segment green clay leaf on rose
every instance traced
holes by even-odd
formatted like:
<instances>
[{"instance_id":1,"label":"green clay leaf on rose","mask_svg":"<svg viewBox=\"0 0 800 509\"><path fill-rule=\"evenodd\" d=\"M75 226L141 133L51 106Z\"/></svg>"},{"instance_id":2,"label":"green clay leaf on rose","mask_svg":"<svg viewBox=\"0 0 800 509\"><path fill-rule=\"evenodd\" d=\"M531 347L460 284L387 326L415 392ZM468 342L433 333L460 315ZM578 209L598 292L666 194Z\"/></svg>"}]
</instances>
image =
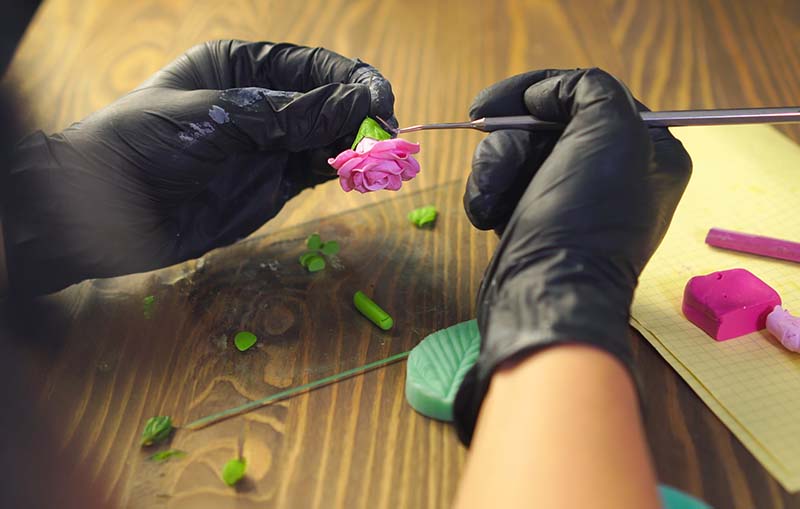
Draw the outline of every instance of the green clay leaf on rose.
<instances>
[{"instance_id":1,"label":"green clay leaf on rose","mask_svg":"<svg viewBox=\"0 0 800 509\"><path fill-rule=\"evenodd\" d=\"M351 148L354 150L360 141L364 138L371 138L379 141L384 140L391 139L392 135L383 129L377 121L369 117L366 117L360 126L353 144Z\"/></svg>"}]
</instances>

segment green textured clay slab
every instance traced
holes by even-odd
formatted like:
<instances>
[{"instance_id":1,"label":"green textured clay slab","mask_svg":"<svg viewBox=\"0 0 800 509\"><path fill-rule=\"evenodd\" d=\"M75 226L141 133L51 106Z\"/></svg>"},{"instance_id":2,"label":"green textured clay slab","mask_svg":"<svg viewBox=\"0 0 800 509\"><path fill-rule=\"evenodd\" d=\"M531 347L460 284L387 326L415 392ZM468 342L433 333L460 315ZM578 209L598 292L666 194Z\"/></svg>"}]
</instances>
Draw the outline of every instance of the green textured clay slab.
<instances>
[{"instance_id":1,"label":"green textured clay slab","mask_svg":"<svg viewBox=\"0 0 800 509\"><path fill-rule=\"evenodd\" d=\"M453 421L453 404L458 389L465 375L477 360L480 350L480 336L476 320L469 320L435 332L423 339L411 352L408 358L405 391L407 401L416 411L426 416L443 421Z\"/></svg>"}]
</instances>

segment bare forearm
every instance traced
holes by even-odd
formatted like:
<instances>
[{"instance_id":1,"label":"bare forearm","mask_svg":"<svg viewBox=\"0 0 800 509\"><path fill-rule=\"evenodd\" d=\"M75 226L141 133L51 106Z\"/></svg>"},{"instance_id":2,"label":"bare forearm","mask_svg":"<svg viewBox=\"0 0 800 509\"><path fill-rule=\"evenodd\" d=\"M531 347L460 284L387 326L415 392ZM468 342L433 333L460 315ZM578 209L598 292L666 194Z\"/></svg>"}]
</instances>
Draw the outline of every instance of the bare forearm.
<instances>
[{"instance_id":1,"label":"bare forearm","mask_svg":"<svg viewBox=\"0 0 800 509\"><path fill-rule=\"evenodd\" d=\"M546 349L515 364L505 365L494 375L478 421L466 470L462 479L456 504L457 509L485 507L526 507L549 508L574 507L647 509L660 507L656 489L656 481L639 415L634 385L627 371L615 358L595 348L573 344Z\"/></svg>"}]
</instances>

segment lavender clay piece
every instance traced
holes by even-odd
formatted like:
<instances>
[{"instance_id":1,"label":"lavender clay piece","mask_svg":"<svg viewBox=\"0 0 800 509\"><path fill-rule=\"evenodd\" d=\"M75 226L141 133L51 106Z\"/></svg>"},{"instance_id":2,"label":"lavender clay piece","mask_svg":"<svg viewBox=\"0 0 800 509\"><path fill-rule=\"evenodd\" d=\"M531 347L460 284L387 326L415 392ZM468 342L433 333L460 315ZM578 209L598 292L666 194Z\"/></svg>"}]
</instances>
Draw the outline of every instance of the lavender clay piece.
<instances>
[{"instance_id":1,"label":"lavender clay piece","mask_svg":"<svg viewBox=\"0 0 800 509\"><path fill-rule=\"evenodd\" d=\"M773 310L766 318L766 326L768 331L779 340L782 345L789 350L796 352L800 352L800 317L793 316L778 305Z\"/></svg>"}]
</instances>

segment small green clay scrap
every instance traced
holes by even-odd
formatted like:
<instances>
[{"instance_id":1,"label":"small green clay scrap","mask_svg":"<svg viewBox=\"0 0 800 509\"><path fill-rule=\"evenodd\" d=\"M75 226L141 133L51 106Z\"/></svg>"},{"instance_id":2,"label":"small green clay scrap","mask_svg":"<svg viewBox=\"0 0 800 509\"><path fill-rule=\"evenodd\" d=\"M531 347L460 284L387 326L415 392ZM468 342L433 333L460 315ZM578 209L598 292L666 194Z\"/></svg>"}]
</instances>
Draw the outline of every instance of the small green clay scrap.
<instances>
[{"instance_id":1,"label":"small green clay scrap","mask_svg":"<svg viewBox=\"0 0 800 509\"><path fill-rule=\"evenodd\" d=\"M229 486L234 486L244 477L246 470L246 460L242 457L228 461L222 469L221 476L222 480Z\"/></svg>"},{"instance_id":2,"label":"small green clay scrap","mask_svg":"<svg viewBox=\"0 0 800 509\"><path fill-rule=\"evenodd\" d=\"M388 330L392 328L393 324L393 320L389 314L370 298L360 290L354 293L353 301L355 306L359 312L383 330Z\"/></svg>"},{"instance_id":3,"label":"small green clay scrap","mask_svg":"<svg viewBox=\"0 0 800 509\"><path fill-rule=\"evenodd\" d=\"M338 253L340 249L338 242L334 241L328 241L323 244L321 248L322 253L329 256L334 255Z\"/></svg>"},{"instance_id":4,"label":"small green clay scrap","mask_svg":"<svg viewBox=\"0 0 800 509\"><path fill-rule=\"evenodd\" d=\"M340 249L339 243L335 241L331 241L323 242L319 234L315 233L308 237L306 244L309 250L300 255L298 262L310 272L317 272L325 269L327 263L324 256L332 256L338 253Z\"/></svg>"},{"instance_id":5,"label":"small green clay scrap","mask_svg":"<svg viewBox=\"0 0 800 509\"><path fill-rule=\"evenodd\" d=\"M325 261L323 257L319 255L315 255L309 259L306 265L305 265L309 272L316 272L320 271L324 269L326 265Z\"/></svg>"},{"instance_id":6,"label":"small green clay scrap","mask_svg":"<svg viewBox=\"0 0 800 509\"><path fill-rule=\"evenodd\" d=\"M237 349L243 352L251 348L257 341L257 336L251 332L247 331L241 331L236 334L234 338L234 343Z\"/></svg>"},{"instance_id":7,"label":"small green clay scrap","mask_svg":"<svg viewBox=\"0 0 800 509\"><path fill-rule=\"evenodd\" d=\"M153 309L155 301L155 297L152 295L150 295L143 298L143 313L145 318L148 319L152 318Z\"/></svg>"},{"instance_id":8,"label":"small green clay scrap","mask_svg":"<svg viewBox=\"0 0 800 509\"><path fill-rule=\"evenodd\" d=\"M157 416L149 418L146 422L141 437L141 446L149 446L163 441L167 439L171 433L173 429L172 421L170 416Z\"/></svg>"},{"instance_id":9,"label":"small green clay scrap","mask_svg":"<svg viewBox=\"0 0 800 509\"><path fill-rule=\"evenodd\" d=\"M306 267L311 258L318 256L315 252L311 251L307 251L300 255L299 260L300 264L305 267Z\"/></svg>"},{"instance_id":10,"label":"small green clay scrap","mask_svg":"<svg viewBox=\"0 0 800 509\"><path fill-rule=\"evenodd\" d=\"M435 206L430 205L412 210L408 215L408 220L414 224L419 228L422 228L428 226L432 226L436 219L438 213Z\"/></svg>"},{"instance_id":11,"label":"small green clay scrap","mask_svg":"<svg viewBox=\"0 0 800 509\"><path fill-rule=\"evenodd\" d=\"M188 454L184 451L176 449L168 449L170 450L160 451L155 453L148 458L150 461L159 462L164 462L170 459L175 458L181 458Z\"/></svg>"},{"instance_id":12,"label":"small green clay scrap","mask_svg":"<svg viewBox=\"0 0 800 509\"><path fill-rule=\"evenodd\" d=\"M315 233L308 237L307 242L307 247L311 250L318 250L322 247L322 242L319 234Z\"/></svg>"}]
</instances>

